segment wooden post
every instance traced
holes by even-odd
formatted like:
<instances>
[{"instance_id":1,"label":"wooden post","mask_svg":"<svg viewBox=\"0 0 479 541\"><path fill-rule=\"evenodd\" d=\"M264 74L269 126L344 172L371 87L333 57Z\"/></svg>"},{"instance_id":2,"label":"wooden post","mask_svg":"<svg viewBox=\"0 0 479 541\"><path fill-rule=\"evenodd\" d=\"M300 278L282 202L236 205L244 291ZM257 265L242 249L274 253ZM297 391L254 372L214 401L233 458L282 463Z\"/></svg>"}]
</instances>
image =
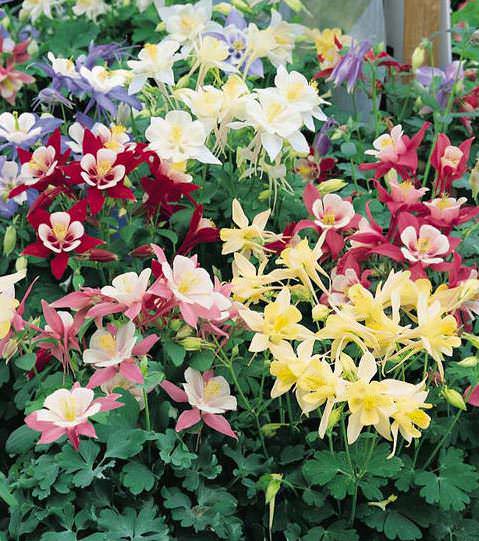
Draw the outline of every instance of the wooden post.
<instances>
[{"instance_id":1,"label":"wooden post","mask_svg":"<svg viewBox=\"0 0 479 541\"><path fill-rule=\"evenodd\" d=\"M433 65L439 65L440 61L440 47L441 39L445 39L440 33L441 28L442 12L445 3L440 0L404 0L404 27L403 60L409 63L414 50L419 44L423 38L429 38L433 44ZM426 64L431 64L430 60L426 59Z\"/></svg>"}]
</instances>

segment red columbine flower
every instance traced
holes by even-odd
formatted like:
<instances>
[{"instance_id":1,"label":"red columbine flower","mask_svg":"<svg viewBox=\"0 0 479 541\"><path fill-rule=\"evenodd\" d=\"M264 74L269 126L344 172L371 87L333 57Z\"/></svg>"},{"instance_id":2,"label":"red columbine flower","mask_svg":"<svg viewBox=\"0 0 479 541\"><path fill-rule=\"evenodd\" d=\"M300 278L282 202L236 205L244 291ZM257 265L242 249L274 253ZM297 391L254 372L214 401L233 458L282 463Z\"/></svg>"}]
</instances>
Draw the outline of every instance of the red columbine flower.
<instances>
[{"instance_id":1,"label":"red columbine flower","mask_svg":"<svg viewBox=\"0 0 479 541\"><path fill-rule=\"evenodd\" d=\"M55 254L49 265L55 278L60 279L65 272L70 256L75 253L82 254L104 242L101 240L87 235L83 226L86 216L86 201L80 201L67 211L50 213L40 207L28 216L29 223L36 229L37 240L25 248L21 253L41 258L46 258L51 254Z\"/></svg>"},{"instance_id":2,"label":"red columbine flower","mask_svg":"<svg viewBox=\"0 0 479 541\"><path fill-rule=\"evenodd\" d=\"M359 165L360 170L376 170L375 178L379 178L385 175L389 170L394 168L402 178L409 178L415 176L418 163L417 149L422 141L430 123L426 122L416 134L411 138L403 134L401 126L397 125L392 129L390 134L383 134L374 141L374 150L367 150L366 153L374 156L379 160L374 163L363 163Z\"/></svg>"},{"instance_id":3,"label":"red columbine flower","mask_svg":"<svg viewBox=\"0 0 479 541\"><path fill-rule=\"evenodd\" d=\"M203 217L203 207L199 204L195 209L191 218L189 227L186 235L181 245L178 250L178 254L188 254L196 246L201 243L208 243L217 242L219 239L219 231L213 222Z\"/></svg>"},{"instance_id":4,"label":"red columbine flower","mask_svg":"<svg viewBox=\"0 0 479 541\"><path fill-rule=\"evenodd\" d=\"M94 135L91 131L86 129L83 138L83 156L80 161L71 163L67 168L67 172L75 183L85 183L87 187L87 193L86 197L92 214L96 214L102 209L106 196L118 199L131 200L136 201L133 191L124 185L126 175L144 161L143 145L136 145L118 153L113 150L104 147L101 138Z\"/></svg>"},{"instance_id":5,"label":"red columbine flower","mask_svg":"<svg viewBox=\"0 0 479 541\"><path fill-rule=\"evenodd\" d=\"M38 148L32 153L21 148L17 149L19 158L22 165L21 170L21 176L23 184L15 188L10 192L9 197L11 198L28 189L33 188L42 192L50 185L58 186L68 184L64 174L63 169L70 154L70 149L63 153L61 151L61 134L58 128L49 138L46 145Z\"/></svg>"},{"instance_id":6,"label":"red columbine flower","mask_svg":"<svg viewBox=\"0 0 479 541\"><path fill-rule=\"evenodd\" d=\"M437 174L435 182L435 194L449 193L454 181L462 177L466 171L471 147L474 137L472 137L462 142L459 147L451 145L451 142L445 134L441 133L438 137L431 158L431 165L436 170Z\"/></svg>"}]
</instances>

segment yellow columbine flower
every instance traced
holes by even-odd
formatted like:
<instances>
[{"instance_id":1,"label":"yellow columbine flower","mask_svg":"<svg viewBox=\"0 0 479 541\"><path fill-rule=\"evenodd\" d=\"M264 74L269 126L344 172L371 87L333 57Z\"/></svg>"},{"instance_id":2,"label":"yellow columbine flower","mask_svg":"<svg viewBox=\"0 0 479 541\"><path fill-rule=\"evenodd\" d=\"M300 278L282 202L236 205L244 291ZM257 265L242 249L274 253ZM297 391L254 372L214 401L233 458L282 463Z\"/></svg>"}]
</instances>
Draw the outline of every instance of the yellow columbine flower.
<instances>
[{"instance_id":1,"label":"yellow columbine flower","mask_svg":"<svg viewBox=\"0 0 479 541\"><path fill-rule=\"evenodd\" d=\"M265 307L263 315L257 312L249 310L240 310L239 313L250 329L256 332L250 344L249 351L256 352L264 351L269 348L271 344L280 344L282 341L313 338L314 336L309 330L298 323L302 318L301 312L294 306L290 304L291 298L288 288L284 288L279 294L274 302L270 303Z\"/></svg>"},{"instance_id":2,"label":"yellow columbine flower","mask_svg":"<svg viewBox=\"0 0 479 541\"><path fill-rule=\"evenodd\" d=\"M348 444L354 443L357 439L364 426L374 426L377 431L386 439L390 439L390 428L389 417L396 411L396 407L392 398L388 392L388 387L384 382L376 381L371 381L377 370L376 362L370 353L365 353L360 362L358 368L358 381L347 384L345 392L345 399L348 403L350 414L347 431Z\"/></svg>"},{"instance_id":3,"label":"yellow columbine flower","mask_svg":"<svg viewBox=\"0 0 479 541\"><path fill-rule=\"evenodd\" d=\"M266 233L264 230L271 211L267 210L257 215L250 224L238 200L234 199L232 205L232 219L239 229L234 229L224 228L220 230L220 238L224 243L222 251L223 256L234 252L240 252L247 257L252 253L259 258L264 257L263 246Z\"/></svg>"}]
</instances>

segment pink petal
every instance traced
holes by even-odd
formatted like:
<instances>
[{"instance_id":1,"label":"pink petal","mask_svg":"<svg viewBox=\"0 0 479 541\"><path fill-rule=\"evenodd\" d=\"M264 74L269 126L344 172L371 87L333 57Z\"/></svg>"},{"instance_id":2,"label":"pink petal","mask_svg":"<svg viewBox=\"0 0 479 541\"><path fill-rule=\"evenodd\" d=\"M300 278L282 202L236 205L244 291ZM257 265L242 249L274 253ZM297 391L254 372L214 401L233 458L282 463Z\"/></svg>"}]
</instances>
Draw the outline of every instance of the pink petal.
<instances>
[{"instance_id":1,"label":"pink petal","mask_svg":"<svg viewBox=\"0 0 479 541\"><path fill-rule=\"evenodd\" d=\"M98 387L103 384L112 379L116 375L116 371L115 367L107 367L107 368L96 370L90 379L86 387L92 389Z\"/></svg>"},{"instance_id":2,"label":"pink petal","mask_svg":"<svg viewBox=\"0 0 479 541\"><path fill-rule=\"evenodd\" d=\"M120 374L130 381L140 384L144 383L144 379L140 369L135 363L134 361L125 361L120 364L120 368L119 370Z\"/></svg>"},{"instance_id":3,"label":"pink petal","mask_svg":"<svg viewBox=\"0 0 479 541\"><path fill-rule=\"evenodd\" d=\"M88 422L84 422L76 427L77 431L77 434L87 436L85 437L97 438L96 432L93 425L92 424Z\"/></svg>"},{"instance_id":4,"label":"pink petal","mask_svg":"<svg viewBox=\"0 0 479 541\"><path fill-rule=\"evenodd\" d=\"M142 308L142 303L140 302L136 302L138 303L135 303L131 306L124 312L125 316L132 320L136 318L140 312Z\"/></svg>"},{"instance_id":5,"label":"pink petal","mask_svg":"<svg viewBox=\"0 0 479 541\"><path fill-rule=\"evenodd\" d=\"M92 318L101 317L115 313L121 312L124 308L124 305L119 304L111 302L105 302L96 305L90 309L86 315L86 317Z\"/></svg>"},{"instance_id":6,"label":"pink petal","mask_svg":"<svg viewBox=\"0 0 479 541\"><path fill-rule=\"evenodd\" d=\"M135 345L132 351L133 355L138 356L147 354L150 349L156 344L160 337L154 334L147 336L144 340Z\"/></svg>"},{"instance_id":7,"label":"pink petal","mask_svg":"<svg viewBox=\"0 0 479 541\"><path fill-rule=\"evenodd\" d=\"M108 411L122 407L124 404L115 400L122 396L117 393L112 393L107 396L95 399L91 404L99 403L101 406L101 411Z\"/></svg>"},{"instance_id":8,"label":"pink petal","mask_svg":"<svg viewBox=\"0 0 479 541\"><path fill-rule=\"evenodd\" d=\"M183 403L188 402L188 397L184 390L172 383L166 380L159 384L165 392L176 402Z\"/></svg>"},{"instance_id":9,"label":"pink petal","mask_svg":"<svg viewBox=\"0 0 479 541\"><path fill-rule=\"evenodd\" d=\"M203 414L202 418L205 423L214 430L233 438L238 439L236 434L232 429L229 423L222 415L214 414Z\"/></svg>"},{"instance_id":10,"label":"pink petal","mask_svg":"<svg viewBox=\"0 0 479 541\"><path fill-rule=\"evenodd\" d=\"M39 444L46 444L51 443L55 441L65 434L66 429L62 427L57 427L51 424L51 428L42 432L41 438L36 442Z\"/></svg>"},{"instance_id":11,"label":"pink petal","mask_svg":"<svg viewBox=\"0 0 479 541\"><path fill-rule=\"evenodd\" d=\"M196 408L182 412L178 419L175 429L178 432L189 428L194 425L198 423L201 419L200 411Z\"/></svg>"},{"instance_id":12,"label":"pink petal","mask_svg":"<svg viewBox=\"0 0 479 541\"><path fill-rule=\"evenodd\" d=\"M467 398L467 402L473 406L478 407L479 407L479 385L476 385L471 392L471 388L469 386L466 390L464 394Z\"/></svg>"}]
</instances>

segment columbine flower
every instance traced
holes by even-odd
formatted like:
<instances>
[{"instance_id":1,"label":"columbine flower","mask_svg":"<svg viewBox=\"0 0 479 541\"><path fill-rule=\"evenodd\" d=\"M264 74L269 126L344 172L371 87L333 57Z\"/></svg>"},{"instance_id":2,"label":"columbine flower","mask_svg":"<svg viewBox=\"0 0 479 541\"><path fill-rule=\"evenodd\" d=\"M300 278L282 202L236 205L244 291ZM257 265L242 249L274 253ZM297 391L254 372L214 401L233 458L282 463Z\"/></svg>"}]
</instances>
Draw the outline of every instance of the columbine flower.
<instances>
[{"instance_id":1,"label":"columbine flower","mask_svg":"<svg viewBox=\"0 0 479 541\"><path fill-rule=\"evenodd\" d=\"M278 344L284 341L291 340L306 339L311 338L311 334L306 328L299 324L302 318L301 312L295 306L290 304L291 298L290 292L288 288L284 288L278 295L275 301L268 304L264 309L263 314L249 310L240 310L239 313L250 329L256 333L253 338L249 347L249 351L256 352L260 352L269 348L271 344Z\"/></svg>"},{"instance_id":2,"label":"columbine flower","mask_svg":"<svg viewBox=\"0 0 479 541\"><path fill-rule=\"evenodd\" d=\"M23 204L27 199L27 193L23 192L11 198L9 198L11 191L19 186L23 186L23 180L19 174L19 168L17 163L13 161L7 161L2 155L0 158L0 216L6 218L10 218L16 211L19 205Z\"/></svg>"},{"instance_id":3,"label":"columbine flower","mask_svg":"<svg viewBox=\"0 0 479 541\"><path fill-rule=\"evenodd\" d=\"M42 133L41 127L37 126L37 120L34 114L30 113L23 113L19 115L15 113L3 112L5 113L0 114L0 139L3 139L15 145L23 145L28 146L37 140Z\"/></svg>"},{"instance_id":4,"label":"columbine flower","mask_svg":"<svg viewBox=\"0 0 479 541\"><path fill-rule=\"evenodd\" d=\"M428 265L442 262L444 257L450 250L449 239L434 227L426 224L420 227L419 232L411 225L407 227L402 231L400 236L401 240L405 246L400 249L406 259L415 263L418 262Z\"/></svg>"},{"instance_id":5,"label":"columbine flower","mask_svg":"<svg viewBox=\"0 0 479 541\"><path fill-rule=\"evenodd\" d=\"M349 46L351 43L351 36L343 35L340 28L326 28L321 31L315 29L310 33L314 40L320 63L321 70L332 70L341 59L339 52L343 45Z\"/></svg>"},{"instance_id":6,"label":"columbine flower","mask_svg":"<svg viewBox=\"0 0 479 541\"><path fill-rule=\"evenodd\" d=\"M318 95L316 90L309 84L307 80L301 73L294 71L288 73L284 66L279 66L274 80L276 88L287 103L295 110L302 114L304 124L313 132L315 128L313 118L324 121L328 119L320 108L320 104L325 103Z\"/></svg>"},{"instance_id":7,"label":"columbine flower","mask_svg":"<svg viewBox=\"0 0 479 541\"><path fill-rule=\"evenodd\" d=\"M119 70L109 70L102 66L94 66L91 70L84 66L83 65L80 69L80 74L89 84L95 91L103 94L107 94L115 88L123 86L125 82L125 73Z\"/></svg>"},{"instance_id":8,"label":"columbine flower","mask_svg":"<svg viewBox=\"0 0 479 541\"><path fill-rule=\"evenodd\" d=\"M429 88L433 87L436 92L436 99L441 108L445 108L452 90L455 83L463 80L464 74L463 63L459 61L453 61L443 70L437 67L425 66L419 67L416 71L416 80L423 86ZM436 82L438 83L437 85L433 84Z\"/></svg>"},{"instance_id":9,"label":"columbine flower","mask_svg":"<svg viewBox=\"0 0 479 541\"><path fill-rule=\"evenodd\" d=\"M79 448L79 439L81 435L89 437L96 438L96 431L88 419L101 411L110 411L124 405L116 400L122 395L116 394L110 394L105 397L95 399L93 390L81 387L79 383L75 383L71 390L65 389L59 389L47 397L44 402L43 408L30 414L25 418L25 422L28 427L42 433L38 444L50 444L66 434L75 449Z\"/></svg>"},{"instance_id":10,"label":"columbine flower","mask_svg":"<svg viewBox=\"0 0 479 541\"><path fill-rule=\"evenodd\" d=\"M114 165L117 160L117 153L109 149L103 148L97 151L96 156L89 154L83 156L80 163L83 170L81 174L82 179L90 186L96 187L99 190L104 190L115 186L124 178L126 169L124 165Z\"/></svg>"},{"instance_id":11,"label":"columbine flower","mask_svg":"<svg viewBox=\"0 0 479 541\"><path fill-rule=\"evenodd\" d=\"M141 50L138 55L138 59L126 62L133 72L133 77L128 90L129 94L135 94L141 90L149 78L154 79L158 85L163 84L174 85L174 81L173 64L184 56L177 52L180 46L179 42L167 38L157 44L146 44Z\"/></svg>"},{"instance_id":12,"label":"columbine flower","mask_svg":"<svg viewBox=\"0 0 479 541\"><path fill-rule=\"evenodd\" d=\"M168 381L163 381L160 385L175 402L191 404L192 409L182 412L178 419L175 428L177 432L188 429L202 420L209 427L232 438L238 439L228 422L223 415L228 411L237 409L237 399L231 395L228 382L221 376L214 376L213 370L202 374L191 368L187 368L184 375L186 381L183 385L184 390Z\"/></svg>"},{"instance_id":13,"label":"columbine flower","mask_svg":"<svg viewBox=\"0 0 479 541\"><path fill-rule=\"evenodd\" d=\"M108 126L98 122L91 127L91 133L97 137L101 141L102 146L115 152L119 153L125 150L130 140L129 136L125 127L119 124L111 124ZM85 129L79 122L75 122L69 127L68 131L71 141L67 141L67 145L74 153L78 154L82 153L83 141L85 134Z\"/></svg>"},{"instance_id":14,"label":"columbine flower","mask_svg":"<svg viewBox=\"0 0 479 541\"><path fill-rule=\"evenodd\" d=\"M13 319L15 318L16 310L20 303L15 298L15 283L23 279L26 275L26 271L23 271L0 277L0 340L3 340L9 334Z\"/></svg>"},{"instance_id":15,"label":"columbine flower","mask_svg":"<svg viewBox=\"0 0 479 541\"><path fill-rule=\"evenodd\" d=\"M56 57L52 52L48 52L47 57L51 64L51 68L56 75L62 77L66 77L72 79L80 79L81 77L78 71L77 71L75 63L70 59L60 57Z\"/></svg>"},{"instance_id":16,"label":"columbine flower","mask_svg":"<svg viewBox=\"0 0 479 541\"><path fill-rule=\"evenodd\" d=\"M435 193L438 194L449 192L454 181L462 177L467 169L471 146L474 138L470 138L464 141L458 146L452 145L447 135L441 133L438 137L431 157L431 164L437 172L437 177L435 181Z\"/></svg>"},{"instance_id":17,"label":"columbine flower","mask_svg":"<svg viewBox=\"0 0 479 541\"><path fill-rule=\"evenodd\" d=\"M191 115L184 111L170 111L164 118L156 117L152 117L150 121L150 125L145 132L145 136L150 142L148 149L156 152L160 159L167 159L175 163L183 162L189 159L195 159L203 163L218 164L222 163L208 150L205 144L208 134L207 130L202 122L198 120L193 121Z\"/></svg>"},{"instance_id":18,"label":"columbine flower","mask_svg":"<svg viewBox=\"0 0 479 541\"><path fill-rule=\"evenodd\" d=\"M377 431L386 439L390 439L390 428L389 417L397 410L393 400L388 391L387 383L376 381L371 381L377 370L376 363L373 356L369 353L365 353L362 357L357 370L358 381L347 384L344 397L347 402L351 413L348 421L347 434L348 444L354 443L357 439L364 426L374 426Z\"/></svg>"},{"instance_id":19,"label":"columbine flower","mask_svg":"<svg viewBox=\"0 0 479 541\"><path fill-rule=\"evenodd\" d=\"M399 434L410 444L414 438L419 438L422 434L417 428L428 429L431 418L422 410L432 408L432 405L426 402L428 391L424 389L424 384L422 383L415 385L402 381L390 379L385 379L382 384L387 385L389 395L394 399L396 410L392 415L391 433L394 441L392 452L390 456L394 455L396 448Z\"/></svg>"},{"instance_id":20,"label":"columbine flower","mask_svg":"<svg viewBox=\"0 0 479 541\"><path fill-rule=\"evenodd\" d=\"M298 24L292 24L283 20L279 12L273 9L271 12L271 19L270 24L266 30L270 35L272 39L272 47L268 50L266 55L275 67L287 64L292 62L292 54L295 44L296 39L305 32L305 27Z\"/></svg>"},{"instance_id":21,"label":"columbine flower","mask_svg":"<svg viewBox=\"0 0 479 541\"><path fill-rule=\"evenodd\" d=\"M461 206L468 201L464 196L458 199L451 197L443 196L424 203L428 208L432 219L436 222L442 224L450 224L456 220L461 214Z\"/></svg>"},{"instance_id":22,"label":"columbine flower","mask_svg":"<svg viewBox=\"0 0 479 541\"><path fill-rule=\"evenodd\" d=\"M73 10L74 15L78 16L85 15L89 19L95 22L99 15L106 13L108 7L106 3L102 0L76 0Z\"/></svg>"},{"instance_id":23,"label":"columbine flower","mask_svg":"<svg viewBox=\"0 0 479 541\"><path fill-rule=\"evenodd\" d=\"M142 384L144 379L142 374L133 357L146 354L159 338L155 335L151 335L138 343L135 334L136 326L131 321L117 329L112 326L106 329L101 328L94 332L90 340L90 347L83 352L83 363L93 365L97 370L88 383L88 387L93 388L104 384L119 374L131 382Z\"/></svg>"},{"instance_id":24,"label":"columbine flower","mask_svg":"<svg viewBox=\"0 0 479 541\"><path fill-rule=\"evenodd\" d=\"M42 14L51 19L52 17L52 7L57 4L57 0L23 0L21 14L29 17L32 22L35 22Z\"/></svg>"},{"instance_id":25,"label":"columbine flower","mask_svg":"<svg viewBox=\"0 0 479 541\"><path fill-rule=\"evenodd\" d=\"M212 12L212 4L211 0L201 0L195 4L175 5L167 7L159 7L158 12L160 17L165 24L166 30L172 39L181 43L193 41L202 33L206 30L211 20Z\"/></svg>"},{"instance_id":26,"label":"columbine flower","mask_svg":"<svg viewBox=\"0 0 479 541\"><path fill-rule=\"evenodd\" d=\"M139 314L142 308L144 298L147 294L149 279L151 275L151 269L144 269L139 275L134 272L129 272L119 275L112 280L112 285L101 287L101 294L109 299L97 305L88 312L88 317L96 317L124 311L125 316L132 320Z\"/></svg>"},{"instance_id":27,"label":"columbine flower","mask_svg":"<svg viewBox=\"0 0 479 541\"><path fill-rule=\"evenodd\" d=\"M83 226L86 216L86 205L85 201L81 201L65 212L55 212L50 214L41 208L29 215L28 219L37 232L37 240L25 248L21 253L46 259L53 252L54 256L50 263L51 270L56 279L60 279L64 273L68 264L69 257L74 253L83 253L104 242L99 239L87 235Z\"/></svg>"},{"instance_id":28,"label":"columbine flower","mask_svg":"<svg viewBox=\"0 0 479 541\"><path fill-rule=\"evenodd\" d=\"M356 84L358 79L362 77L362 69L364 60L364 56L371 47L371 42L368 40L364 40L357 44L351 46L347 53L343 56L341 58L334 68L329 79L331 81L337 86L341 85L344 81L347 81L347 91L351 94Z\"/></svg>"},{"instance_id":29,"label":"columbine flower","mask_svg":"<svg viewBox=\"0 0 479 541\"><path fill-rule=\"evenodd\" d=\"M424 187L418 188L415 187L412 181L408 180L404 180L403 182L398 182L397 179L391 176L388 180L389 188L390 186L392 200L397 203L403 203L407 205L413 205L419 202L424 195L430 190Z\"/></svg>"},{"instance_id":30,"label":"columbine flower","mask_svg":"<svg viewBox=\"0 0 479 541\"><path fill-rule=\"evenodd\" d=\"M220 237L224 244L222 250L223 255L235 252L240 252L247 256L252 252L259 258L264 257L263 245L266 236L265 227L268 219L271 213L269 209L258 214L254 218L251 225L238 200L234 199L232 203L232 220L238 229L221 228L220 233Z\"/></svg>"},{"instance_id":31,"label":"columbine flower","mask_svg":"<svg viewBox=\"0 0 479 541\"><path fill-rule=\"evenodd\" d=\"M373 143L374 150L369 149L365 151L365 154L374 156L379 160L384 162L389 161L394 162L398 160L399 156L406 151L406 146L403 140L403 131L401 125L396 125L391 130L390 134L384 134L375 139Z\"/></svg>"},{"instance_id":32,"label":"columbine flower","mask_svg":"<svg viewBox=\"0 0 479 541\"><path fill-rule=\"evenodd\" d=\"M312 206L313 215L316 219L315 222L322 230L335 229L341 229L347 226L355 216L354 206L348 201L343 200L338 194L328 194L323 197L315 200Z\"/></svg>"}]
</instances>

